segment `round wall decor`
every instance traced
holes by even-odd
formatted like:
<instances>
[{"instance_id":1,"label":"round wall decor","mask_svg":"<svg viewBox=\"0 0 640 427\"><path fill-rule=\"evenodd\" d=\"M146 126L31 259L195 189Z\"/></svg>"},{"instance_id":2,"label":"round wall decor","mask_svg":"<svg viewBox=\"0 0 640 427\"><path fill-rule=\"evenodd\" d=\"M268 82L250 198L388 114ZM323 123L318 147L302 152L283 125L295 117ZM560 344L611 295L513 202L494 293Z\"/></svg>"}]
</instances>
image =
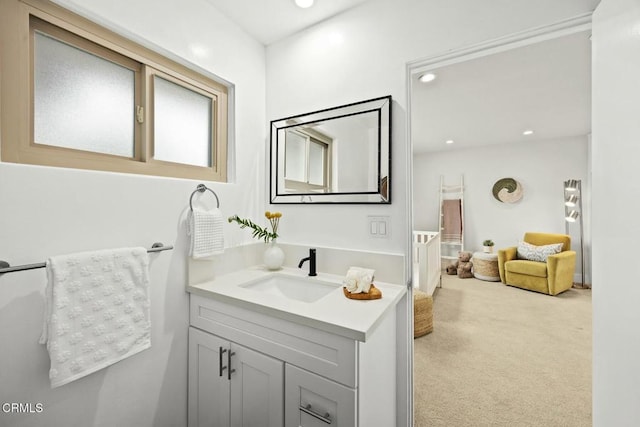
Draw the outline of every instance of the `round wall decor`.
<instances>
[{"instance_id":1,"label":"round wall decor","mask_svg":"<svg viewBox=\"0 0 640 427\"><path fill-rule=\"evenodd\" d=\"M519 182L512 178L502 178L497 181L494 185L492 191L494 198L499 201L505 203L513 203L517 202L522 198L523 194L523 187Z\"/></svg>"}]
</instances>

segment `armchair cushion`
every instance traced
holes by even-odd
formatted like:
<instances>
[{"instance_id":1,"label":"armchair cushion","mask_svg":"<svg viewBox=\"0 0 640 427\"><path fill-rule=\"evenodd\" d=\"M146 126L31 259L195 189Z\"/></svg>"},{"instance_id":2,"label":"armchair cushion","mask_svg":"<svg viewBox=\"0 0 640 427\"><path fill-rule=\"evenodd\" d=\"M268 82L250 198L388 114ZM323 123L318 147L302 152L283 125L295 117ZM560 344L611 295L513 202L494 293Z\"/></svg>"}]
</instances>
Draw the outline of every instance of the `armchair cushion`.
<instances>
[{"instance_id":1,"label":"armchair cushion","mask_svg":"<svg viewBox=\"0 0 640 427\"><path fill-rule=\"evenodd\" d=\"M520 259L542 262L546 262L548 256L561 252L564 243L558 243L546 245L538 246L522 241L518 243L517 252L517 257Z\"/></svg>"},{"instance_id":2,"label":"armchair cushion","mask_svg":"<svg viewBox=\"0 0 640 427\"><path fill-rule=\"evenodd\" d=\"M543 262L534 261L526 260L515 260L509 262L508 269L509 272L532 276L547 278L547 264Z\"/></svg>"},{"instance_id":3,"label":"armchair cushion","mask_svg":"<svg viewBox=\"0 0 640 427\"><path fill-rule=\"evenodd\" d=\"M562 251L571 250L571 239L569 235L561 234L548 233L532 232L527 232L524 236L523 241L534 245L539 246L557 243L563 243Z\"/></svg>"}]
</instances>

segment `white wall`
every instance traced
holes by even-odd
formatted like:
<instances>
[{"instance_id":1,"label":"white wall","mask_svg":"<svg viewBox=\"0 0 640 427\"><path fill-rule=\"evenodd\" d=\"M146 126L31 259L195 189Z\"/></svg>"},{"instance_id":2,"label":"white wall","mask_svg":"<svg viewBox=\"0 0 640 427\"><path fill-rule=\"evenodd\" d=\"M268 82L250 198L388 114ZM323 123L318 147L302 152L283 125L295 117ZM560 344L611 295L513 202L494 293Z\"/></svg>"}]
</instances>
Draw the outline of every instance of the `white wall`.
<instances>
[{"instance_id":1,"label":"white wall","mask_svg":"<svg viewBox=\"0 0 640 427\"><path fill-rule=\"evenodd\" d=\"M584 188L588 172L587 156L588 148L587 136L567 139L539 142L492 145L481 148L450 150L415 155L413 172L414 194L413 202L414 224L418 230L437 231L438 227L440 175L444 177L445 184L452 185L459 183L460 175L464 175L465 250L474 251L481 250L483 239L493 239L496 248L516 245L526 231L565 233L563 182L568 179L582 179ZM524 189L524 196L519 202L512 204L499 202L493 197L492 190L495 181L505 177L512 177L521 183ZM572 248L579 252L579 234L572 233ZM580 269L578 264L576 271L578 281Z\"/></svg>"},{"instance_id":2,"label":"white wall","mask_svg":"<svg viewBox=\"0 0 640 427\"><path fill-rule=\"evenodd\" d=\"M86 12L187 59L236 84L236 176L233 184L211 184L220 197L224 213L260 217L266 201L265 147L268 120L390 94L393 98L393 204L388 206L277 206L285 215L280 229L286 242L405 253L410 229L406 219L409 181L404 177L410 147L407 140L405 70L406 62L591 11L598 0L500 0L496 1L456 0L373 0L268 48L265 97L265 63L263 47L252 40L203 0L163 1L85 0L75 3L65 0L64 4L78 4ZM48 255L124 245L145 245L157 240L175 244L176 250L155 256L152 265L152 348L116 365L51 392L46 382L48 361L42 346L35 344L40 331L44 277L42 271L14 273L0 277L0 401L43 402L46 410L42 415L13 416L1 413L2 425L129 425L144 426L183 425L186 417L187 299L183 291L185 282L186 239L179 220L189 195L197 183L192 181L0 164L0 257L15 264L43 261ZM391 240L368 238L366 218L368 214L391 216ZM248 240L246 230L226 228L225 237L230 247Z\"/></svg>"},{"instance_id":3,"label":"white wall","mask_svg":"<svg viewBox=\"0 0 640 427\"><path fill-rule=\"evenodd\" d=\"M44 261L48 256L78 251L127 246L147 246L157 241L175 245L175 250L152 255L151 269L151 301L152 347L128 359L52 391L48 383L49 360L44 346L37 343L42 323L45 277L43 269L0 275L0 402L43 403L44 411L40 414L8 414L0 411L0 426L186 426L188 297L185 292L187 241L181 218L198 181L26 166L0 163L0 257L14 265ZM235 182L227 184L206 183L218 193L224 213L259 217L264 209L264 152L266 121L264 110L265 88L264 48L203 0L164 1L150 0L85 0L76 2L60 1L71 6L82 5L83 12L103 23L112 24L173 54L191 61L233 83L236 89L235 125L235 155L237 170ZM250 235L244 230L228 226L225 235L227 247L250 241Z\"/></svg>"},{"instance_id":4,"label":"white wall","mask_svg":"<svg viewBox=\"0 0 640 427\"><path fill-rule=\"evenodd\" d=\"M386 95L393 95L392 186L392 204L387 206L364 205L334 206L315 206L312 211L308 206L283 205L278 208L284 213L282 240L293 243L374 249L399 253L406 251L410 227L406 219L408 181L405 176L407 158L410 154L407 136L405 69L407 62L557 21L591 11L598 0L539 1L533 2L525 0L496 1L450 0L446 2L410 0L378 0L370 1L287 39L267 47L267 116L269 120ZM389 215L391 220L391 239L369 238L366 223L366 215Z\"/></svg>"},{"instance_id":5,"label":"white wall","mask_svg":"<svg viewBox=\"0 0 640 427\"><path fill-rule=\"evenodd\" d=\"M267 47L267 119L271 120L386 95L393 96L392 173L392 205L315 205L276 205L284 214L281 229L282 240L289 243L365 249L402 253L408 252L411 232L408 211L411 183L407 173L407 163L411 153L407 133L407 102L406 67L408 62L527 29L549 24L592 11L599 0L538 0L506 0L488 1L466 0L372 0L289 38ZM390 239L369 238L366 221L367 215L385 215L390 217ZM404 425L400 417L398 425Z\"/></svg>"},{"instance_id":6,"label":"white wall","mask_svg":"<svg viewBox=\"0 0 640 427\"><path fill-rule=\"evenodd\" d=\"M322 125L321 130L333 138L333 166L335 174L335 180L332 184L334 192L367 191L374 191L377 187L377 127L373 130L367 127L368 121L358 119L358 117L347 117L340 120L331 120ZM376 159L375 163L371 162L372 158Z\"/></svg>"},{"instance_id":7,"label":"white wall","mask_svg":"<svg viewBox=\"0 0 640 427\"><path fill-rule=\"evenodd\" d=\"M593 138L592 167L593 189L592 197L593 213L592 227L594 288L593 293L593 361L594 365L593 392L594 407L593 426L637 426L640 422L640 369L638 363L640 359L640 342L638 336L640 288L635 270L620 266L637 266L637 240L640 235L640 226L637 219L640 214L640 171L638 167L640 130L637 101L640 97L638 78L640 74L640 5L637 0L603 0L593 17Z\"/></svg>"}]
</instances>

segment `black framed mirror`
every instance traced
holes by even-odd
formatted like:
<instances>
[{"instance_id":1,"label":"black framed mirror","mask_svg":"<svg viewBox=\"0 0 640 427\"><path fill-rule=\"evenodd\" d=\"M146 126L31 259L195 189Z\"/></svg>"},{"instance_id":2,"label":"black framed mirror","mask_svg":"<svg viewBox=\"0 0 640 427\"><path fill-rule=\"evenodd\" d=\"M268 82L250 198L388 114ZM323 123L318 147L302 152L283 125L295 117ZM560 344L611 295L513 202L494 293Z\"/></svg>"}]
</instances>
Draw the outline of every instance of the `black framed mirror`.
<instances>
[{"instance_id":1,"label":"black framed mirror","mask_svg":"<svg viewBox=\"0 0 640 427\"><path fill-rule=\"evenodd\" d=\"M391 204L391 95L271 121L270 152L270 189L271 203L278 204L320 203L365 204Z\"/></svg>"}]
</instances>

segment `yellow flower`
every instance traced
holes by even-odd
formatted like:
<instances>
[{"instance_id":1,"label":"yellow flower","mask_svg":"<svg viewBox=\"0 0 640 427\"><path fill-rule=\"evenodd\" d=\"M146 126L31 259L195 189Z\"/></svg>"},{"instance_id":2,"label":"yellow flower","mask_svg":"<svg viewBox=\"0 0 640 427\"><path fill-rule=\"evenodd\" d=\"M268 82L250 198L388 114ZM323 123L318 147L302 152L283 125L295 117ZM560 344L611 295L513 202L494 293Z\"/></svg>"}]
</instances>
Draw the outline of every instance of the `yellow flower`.
<instances>
[{"instance_id":1,"label":"yellow flower","mask_svg":"<svg viewBox=\"0 0 640 427\"><path fill-rule=\"evenodd\" d=\"M243 219L235 215L228 218L228 222L237 222L242 228L250 227L253 231L251 236L262 239L263 239L266 243L279 237L277 233L279 223L279 219L282 215L281 213L277 212L272 213L266 210L265 215L268 219L271 227L272 232L269 232L267 228L262 227L254 223L248 219Z\"/></svg>"},{"instance_id":2,"label":"yellow flower","mask_svg":"<svg viewBox=\"0 0 640 427\"><path fill-rule=\"evenodd\" d=\"M265 213L265 217L270 220L282 217L282 214L279 212L274 212L266 211Z\"/></svg>"}]
</instances>

